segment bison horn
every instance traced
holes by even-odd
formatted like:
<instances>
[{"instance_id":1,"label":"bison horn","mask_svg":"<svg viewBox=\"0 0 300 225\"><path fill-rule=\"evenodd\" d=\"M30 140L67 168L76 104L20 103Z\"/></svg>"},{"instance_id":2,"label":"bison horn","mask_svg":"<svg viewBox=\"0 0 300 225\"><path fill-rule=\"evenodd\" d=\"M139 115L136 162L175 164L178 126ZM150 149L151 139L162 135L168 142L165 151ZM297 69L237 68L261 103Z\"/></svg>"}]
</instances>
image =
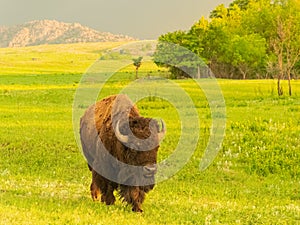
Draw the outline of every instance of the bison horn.
<instances>
[{"instance_id":1,"label":"bison horn","mask_svg":"<svg viewBox=\"0 0 300 225\"><path fill-rule=\"evenodd\" d=\"M161 141L165 135L166 133L166 127L164 122L161 118L161 126L162 126L161 130L158 134L158 138L160 142Z\"/></svg>"},{"instance_id":2,"label":"bison horn","mask_svg":"<svg viewBox=\"0 0 300 225\"><path fill-rule=\"evenodd\" d=\"M118 121L116 126L115 133L115 134L119 141L124 142L122 143L127 143L128 141L128 136L126 135L121 134L120 130L119 129L119 122L121 121Z\"/></svg>"}]
</instances>

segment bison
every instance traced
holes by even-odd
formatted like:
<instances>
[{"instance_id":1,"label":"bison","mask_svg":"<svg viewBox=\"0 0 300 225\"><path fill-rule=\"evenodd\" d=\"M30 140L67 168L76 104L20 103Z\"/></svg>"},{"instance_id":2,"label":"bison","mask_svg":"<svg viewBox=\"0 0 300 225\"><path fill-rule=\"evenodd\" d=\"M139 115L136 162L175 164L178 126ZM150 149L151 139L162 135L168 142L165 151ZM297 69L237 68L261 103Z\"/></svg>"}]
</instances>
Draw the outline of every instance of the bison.
<instances>
[{"instance_id":1,"label":"bison","mask_svg":"<svg viewBox=\"0 0 300 225\"><path fill-rule=\"evenodd\" d=\"M92 172L92 182L90 186L91 196L94 201L100 200L108 205L113 205L115 201L114 190L118 191L121 199L125 202L132 205L132 211L137 212L142 212L141 206L144 200L146 193L153 189L155 183L154 176L157 170L157 152L159 148L159 143L166 132L165 125L161 121L161 130L157 121L150 118L145 118L140 115L137 108L128 97L129 96L121 94L108 97L96 103L88 108L80 120L80 137L84 156L86 157L90 171Z\"/></svg>"}]
</instances>

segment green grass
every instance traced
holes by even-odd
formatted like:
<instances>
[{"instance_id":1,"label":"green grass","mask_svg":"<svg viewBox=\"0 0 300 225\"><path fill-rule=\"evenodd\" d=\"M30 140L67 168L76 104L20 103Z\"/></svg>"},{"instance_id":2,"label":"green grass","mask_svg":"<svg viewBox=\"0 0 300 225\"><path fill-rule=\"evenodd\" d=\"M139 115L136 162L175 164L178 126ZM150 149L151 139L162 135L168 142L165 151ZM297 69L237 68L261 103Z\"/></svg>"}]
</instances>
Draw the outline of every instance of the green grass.
<instances>
[{"instance_id":1,"label":"green grass","mask_svg":"<svg viewBox=\"0 0 300 225\"><path fill-rule=\"evenodd\" d=\"M192 98L199 113L201 134L197 149L185 167L169 179L157 185L153 191L148 194L143 205L144 214L132 213L130 207L118 200L114 206L107 206L92 201L89 193L90 173L75 141L72 122L72 106L75 92L81 79L81 75L95 59L101 55L101 51L112 46L103 46L99 49L95 45L77 45L76 55L73 45L35 47L20 49L2 49L0 74L0 224L229 224L300 224L300 148L299 144L300 134L300 81L292 81L294 96L276 97L276 82L272 80L238 81L224 80L218 81L225 97L227 114L226 135L222 148L213 164L204 172L199 171L199 165L203 152L208 141L211 118L205 97L192 80L176 81ZM176 146L180 133L180 123L176 109L171 104L158 98L148 97L137 103L141 112L144 116L163 117L168 127L168 133L161 146L159 153L159 161L168 157ZM134 79L134 68L128 67L116 74L104 87L99 98L117 93ZM87 61L75 68L67 64L70 58L80 59L82 51L89 56ZM40 62L35 61L23 67L23 62L35 56L39 52L51 52ZM141 71L141 76L155 75L159 73L154 65L148 64ZM56 59L56 51L60 51L61 55L70 54L67 60ZM19 55L17 60L11 61L8 51L12 55ZM55 66L51 66L50 61L55 61ZM8 69L8 63L12 63L12 68Z\"/></svg>"},{"instance_id":2,"label":"green grass","mask_svg":"<svg viewBox=\"0 0 300 225\"><path fill-rule=\"evenodd\" d=\"M104 51L117 47L125 43L122 42L106 42L104 43L91 43L79 44L57 45L52 45L38 46L19 48L0 48L0 63L1 73L7 75L29 75L44 74L48 75L57 74L61 75L64 74L83 74L89 66L102 55Z\"/></svg>"}]
</instances>

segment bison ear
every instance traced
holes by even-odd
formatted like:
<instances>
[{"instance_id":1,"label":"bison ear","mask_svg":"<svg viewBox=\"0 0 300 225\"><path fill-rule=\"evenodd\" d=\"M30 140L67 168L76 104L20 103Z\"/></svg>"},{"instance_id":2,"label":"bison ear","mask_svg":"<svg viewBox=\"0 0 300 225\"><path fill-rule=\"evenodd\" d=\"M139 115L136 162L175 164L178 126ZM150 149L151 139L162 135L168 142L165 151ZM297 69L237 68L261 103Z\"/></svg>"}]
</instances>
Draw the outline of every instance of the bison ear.
<instances>
[{"instance_id":1,"label":"bison ear","mask_svg":"<svg viewBox=\"0 0 300 225\"><path fill-rule=\"evenodd\" d=\"M116 125L115 132L115 134L118 140L124 143L127 143L128 141L128 136L126 135L121 134L119 127L120 121L118 121Z\"/></svg>"}]
</instances>

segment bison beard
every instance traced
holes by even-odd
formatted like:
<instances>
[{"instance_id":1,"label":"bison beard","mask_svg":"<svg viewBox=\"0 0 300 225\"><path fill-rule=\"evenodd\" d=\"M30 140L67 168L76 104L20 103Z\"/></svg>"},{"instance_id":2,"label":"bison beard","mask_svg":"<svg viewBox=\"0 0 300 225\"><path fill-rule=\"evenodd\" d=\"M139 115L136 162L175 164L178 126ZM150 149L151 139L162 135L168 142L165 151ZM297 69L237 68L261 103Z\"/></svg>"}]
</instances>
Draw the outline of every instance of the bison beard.
<instances>
[{"instance_id":1,"label":"bison beard","mask_svg":"<svg viewBox=\"0 0 300 225\"><path fill-rule=\"evenodd\" d=\"M92 182L90 188L93 200L100 200L108 205L114 204L115 201L114 190L118 190L121 198L128 203L132 205L132 210L136 212L142 212L141 205L143 203L146 193L153 189L154 185L154 176L156 172L156 167L157 153L159 146L159 141L165 133L164 124L161 133L157 122L149 118L141 117L136 107L126 95L115 95L104 99L89 107L86 111L80 122L80 134L83 152L88 162L89 168L92 173Z\"/></svg>"}]
</instances>

